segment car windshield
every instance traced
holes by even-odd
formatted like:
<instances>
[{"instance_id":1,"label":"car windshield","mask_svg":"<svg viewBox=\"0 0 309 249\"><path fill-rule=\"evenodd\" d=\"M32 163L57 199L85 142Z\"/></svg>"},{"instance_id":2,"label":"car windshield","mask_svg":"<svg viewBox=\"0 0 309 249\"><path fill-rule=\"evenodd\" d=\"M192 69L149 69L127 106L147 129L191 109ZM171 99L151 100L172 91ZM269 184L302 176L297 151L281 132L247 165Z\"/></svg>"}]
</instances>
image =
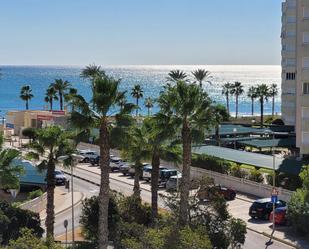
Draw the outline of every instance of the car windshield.
<instances>
[{"instance_id":1,"label":"car windshield","mask_svg":"<svg viewBox=\"0 0 309 249\"><path fill-rule=\"evenodd\" d=\"M55 175L62 175L62 172L58 171L55 171Z\"/></svg>"}]
</instances>

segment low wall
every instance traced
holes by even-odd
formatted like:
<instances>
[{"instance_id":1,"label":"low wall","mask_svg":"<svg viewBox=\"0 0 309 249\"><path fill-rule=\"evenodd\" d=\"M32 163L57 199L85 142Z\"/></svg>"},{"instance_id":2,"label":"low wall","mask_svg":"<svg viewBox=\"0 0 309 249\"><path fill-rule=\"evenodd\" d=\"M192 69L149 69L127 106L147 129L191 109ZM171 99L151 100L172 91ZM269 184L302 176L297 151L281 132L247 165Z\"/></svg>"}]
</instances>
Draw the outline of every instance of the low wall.
<instances>
[{"instance_id":1,"label":"low wall","mask_svg":"<svg viewBox=\"0 0 309 249\"><path fill-rule=\"evenodd\" d=\"M20 208L32 211L38 213L39 213L45 209L46 207L47 199L47 195L45 192L43 195L32 200L26 202L20 205L19 208Z\"/></svg>"},{"instance_id":2,"label":"low wall","mask_svg":"<svg viewBox=\"0 0 309 249\"><path fill-rule=\"evenodd\" d=\"M236 190L237 191L257 196L257 197L266 198L271 196L272 186L259 183L245 179L241 178L234 177L229 175L219 173L195 167L191 167L191 177L194 179L200 178L201 176L206 175L214 179L215 184L219 184ZM290 198L293 192L282 188L278 188L279 192L279 198L285 201L289 201Z\"/></svg>"}]
</instances>

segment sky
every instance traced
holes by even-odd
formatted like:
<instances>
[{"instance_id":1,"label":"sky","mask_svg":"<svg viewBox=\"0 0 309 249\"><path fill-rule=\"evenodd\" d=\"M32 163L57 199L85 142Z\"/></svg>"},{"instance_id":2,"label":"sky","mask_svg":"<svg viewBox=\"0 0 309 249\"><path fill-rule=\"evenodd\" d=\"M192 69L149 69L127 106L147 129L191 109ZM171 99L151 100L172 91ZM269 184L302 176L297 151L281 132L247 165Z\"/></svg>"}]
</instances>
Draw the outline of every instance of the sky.
<instances>
[{"instance_id":1,"label":"sky","mask_svg":"<svg viewBox=\"0 0 309 249\"><path fill-rule=\"evenodd\" d=\"M188 65L205 65L280 65L280 58L281 0L0 0L0 65L86 65L92 63L104 65L140 65L147 64L152 65L169 64Z\"/></svg>"}]
</instances>

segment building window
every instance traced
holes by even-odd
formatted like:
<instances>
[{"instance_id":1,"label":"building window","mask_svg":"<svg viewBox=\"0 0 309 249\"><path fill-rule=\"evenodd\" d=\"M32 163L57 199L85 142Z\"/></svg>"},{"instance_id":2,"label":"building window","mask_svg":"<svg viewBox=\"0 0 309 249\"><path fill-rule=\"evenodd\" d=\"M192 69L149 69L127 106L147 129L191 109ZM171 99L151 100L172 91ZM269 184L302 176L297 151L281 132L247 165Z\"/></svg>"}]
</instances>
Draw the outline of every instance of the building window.
<instances>
[{"instance_id":1,"label":"building window","mask_svg":"<svg viewBox=\"0 0 309 249\"><path fill-rule=\"evenodd\" d=\"M302 144L304 145L308 145L309 143L309 132L302 132Z\"/></svg>"},{"instance_id":2,"label":"building window","mask_svg":"<svg viewBox=\"0 0 309 249\"><path fill-rule=\"evenodd\" d=\"M295 37L296 35L296 31L292 30L291 31L287 31L286 33L286 37Z\"/></svg>"},{"instance_id":3,"label":"building window","mask_svg":"<svg viewBox=\"0 0 309 249\"><path fill-rule=\"evenodd\" d=\"M287 7L291 8L295 8L296 6L296 0L290 0L288 1L287 2Z\"/></svg>"},{"instance_id":4,"label":"building window","mask_svg":"<svg viewBox=\"0 0 309 249\"><path fill-rule=\"evenodd\" d=\"M294 59L286 59L286 66L295 66L296 64L296 60ZM308 68L309 66L309 61L308 63Z\"/></svg>"},{"instance_id":5,"label":"building window","mask_svg":"<svg viewBox=\"0 0 309 249\"><path fill-rule=\"evenodd\" d=\"M305 82L304 84L303 82L303 94L309 94L309 82Z\"/></svg>"},{"instance_id":6,"label":"building window","mask_svg":"<svg viewBox=\"0 0 309 249\"><path fill-rule=\"evenodd\" d=\"M296 16L287 16L287 23L296 23Z\"/></svg>"},{"instance_id":7,"label":"building window","mask_svg":"<svg viewBox=\"0 0 309 249\"><path fill-rule=\"evenodd\" d=\"M296 76L296 73L294 72L289 72L287 73L286 74L286 80L295 80Z\"/></svg>"},{"instance_id":8,"label":"building window","mask_svg":"<svg viewBox=\"0 0 309 249\"><path fill-rule=\"evenodd\" d=\"M309 57L304 57L303 60L303 68L308 69L309 69Z\"/></svg>"},{"instance_id":9,"label":"building window","mask_svg":"<svg viewBox=\"0 0 309 249\"><path fill-rule=\"evenodd\" d=\"M307 107L303 107L302 110L302 118L305 119L309 119L309 108Z\"/></svg>"},{"instance_id":10,"label":"building window","mask_svg":"<svg viewBox=\"0 0 309 249\"><path fill-rule=\"evenodd\" d=\"M305 19L309 19L309 7L303 7L303 18Z\"/></svg>"},{"instance_id":11,"label":"building window","mask_svg":"<svg viewBox=\"0 0 309 249\"><path fill-rule=\"evenodd\" d=\"M303 32L303 43L307 43L305 44L309 43L309 32Z\"/></svg>"}]
</instances>

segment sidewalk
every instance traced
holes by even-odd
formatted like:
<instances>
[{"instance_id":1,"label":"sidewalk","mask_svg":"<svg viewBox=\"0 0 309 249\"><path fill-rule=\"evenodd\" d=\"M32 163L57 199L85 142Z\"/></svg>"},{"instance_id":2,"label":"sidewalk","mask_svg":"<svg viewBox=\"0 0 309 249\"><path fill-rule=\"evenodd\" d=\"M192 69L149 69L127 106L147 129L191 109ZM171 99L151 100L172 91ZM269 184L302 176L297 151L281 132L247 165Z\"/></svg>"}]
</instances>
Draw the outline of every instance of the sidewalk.
<instances>
[{"instance_id":1,"label":"sidewalk","mask_svg":"<svg viewBox=\"0 0 309 249\"><path fill-rule=\"evenodd\" d=\"M71 208L72 203L71 202L71 192L64 191L59 188L55 188L54 200L54 204L55 208L54 210L56 215L62 212L64 212ZM74 192L73 198L74 200L74 206L81 202L84 196L83 193L79 192ZM41 212L40 211L40 216L41 220L45 220L46 218L46 209Z\"/></svg>"}]
</instances>

